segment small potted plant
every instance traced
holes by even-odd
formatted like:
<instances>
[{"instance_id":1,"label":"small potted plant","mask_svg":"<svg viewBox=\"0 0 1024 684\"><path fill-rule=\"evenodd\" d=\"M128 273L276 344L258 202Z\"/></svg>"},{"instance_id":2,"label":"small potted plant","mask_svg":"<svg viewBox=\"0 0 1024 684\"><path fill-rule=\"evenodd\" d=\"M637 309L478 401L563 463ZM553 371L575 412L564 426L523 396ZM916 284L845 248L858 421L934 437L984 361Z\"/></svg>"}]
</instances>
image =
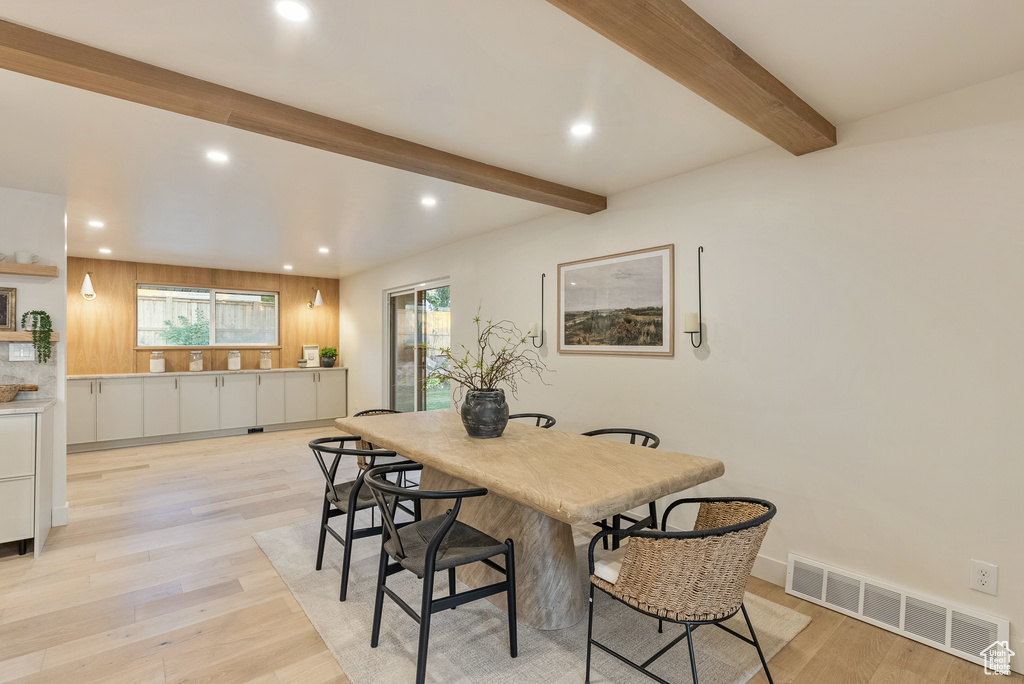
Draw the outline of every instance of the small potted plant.
<instances>
[{"instance_id":1,"label":"small potted plant","mask_svg":"<svg viewBox=\"0 0 1024 684\"><path fill-rule=\"evenodd\" d=\"M320 353L321 366L325 368L330 368L334 366L338 355L338 350L334 347L326 347L321 350Z\"/></svg>"},{"instance_id":2,"label":"small potted plant","mask_svg":"<svg viewBox=\"0 0 1024 684\"><path fill-rule=\"evenodd\" d=\"M509 412L502 385L506 385L515 396L518 379L528 373L535 374L544 383L542 372L549 370L535 351L527 345L527 337L510 321L482 321L478 313L474 318L477 328L476 341L472 350L461 344L462 354L455 356L450 348L441 348L442 364L429 377L442 381L449 381L457 387L455 399L457 404L464 391L465 395L460 411L463 423L470 438L499 438L507 425Z\"/></svg>"},{"instance_id":3,"label":"small potted plant","mask_svg":"<svg viewBox=\"0 0 1024 684\"><path fill-rule=\"evenodd\" d=\"M40 310L34 310L22 314L21 325L23 330L30 330L32 334L32 341L38 364L47 363L52 354L52 322L48 313Z\"/></svg>"}]
</instances>

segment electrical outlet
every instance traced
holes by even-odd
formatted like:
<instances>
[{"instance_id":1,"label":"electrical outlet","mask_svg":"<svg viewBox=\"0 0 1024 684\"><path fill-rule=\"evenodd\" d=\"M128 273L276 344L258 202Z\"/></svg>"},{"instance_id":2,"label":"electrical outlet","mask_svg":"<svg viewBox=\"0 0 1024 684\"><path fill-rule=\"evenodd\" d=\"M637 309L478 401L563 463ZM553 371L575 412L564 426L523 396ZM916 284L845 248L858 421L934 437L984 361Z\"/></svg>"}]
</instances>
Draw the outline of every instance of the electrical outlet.
<instances>
[{"instance_id":1,"label":"electrical outlet","mask_svg":"<svg viewBox=\"0 0 1024 684\"><path fill-rule=\"evenodd\" d=\"M998 568L996 565L973 559L970 560L970 570L969 587L974 590L993 595L997 595Z\"/></svg>"},{"instance_id":2,"label":"electrical outlet","mask_svg":"<svg viewBox=\"0 0 1024 684\"><path fill-rule=\"evenodd\" d=\"M34 356L32 343L11 343L9 346L9 361L32 361Z\"/></svg>"}]
</instances>

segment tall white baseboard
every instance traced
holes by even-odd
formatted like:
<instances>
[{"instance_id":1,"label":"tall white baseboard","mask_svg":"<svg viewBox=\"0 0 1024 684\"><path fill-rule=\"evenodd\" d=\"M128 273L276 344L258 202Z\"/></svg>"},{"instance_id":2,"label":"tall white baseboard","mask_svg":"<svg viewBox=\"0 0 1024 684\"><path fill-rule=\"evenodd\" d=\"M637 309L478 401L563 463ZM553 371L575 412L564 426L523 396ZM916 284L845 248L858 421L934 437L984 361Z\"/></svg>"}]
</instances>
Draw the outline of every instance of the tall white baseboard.
<instances>
[{"instance_id":1,"label":"tall white baseboard","mask_svg":"<svg viewBox=\"0 0 1024 684\"><path fill-rule=\"evenodd\" d=\"M753 576L781 587L786 587L787 569L787 563L779 560L769 558L759 554L755 561L752 571Z\"/></svg>"},{"instance_id":2,"label":"tall white baseboard","mask_svg":"<svg viewBox=\"0 0 1024 684\"><path fill-rule=\"evenodd\" d=\"M69 518L69 511L67 501L60 507L54 507L52 510L52 517L51 524L54 526L64 526L68 524Z\"/></svg>"}]
</instances>

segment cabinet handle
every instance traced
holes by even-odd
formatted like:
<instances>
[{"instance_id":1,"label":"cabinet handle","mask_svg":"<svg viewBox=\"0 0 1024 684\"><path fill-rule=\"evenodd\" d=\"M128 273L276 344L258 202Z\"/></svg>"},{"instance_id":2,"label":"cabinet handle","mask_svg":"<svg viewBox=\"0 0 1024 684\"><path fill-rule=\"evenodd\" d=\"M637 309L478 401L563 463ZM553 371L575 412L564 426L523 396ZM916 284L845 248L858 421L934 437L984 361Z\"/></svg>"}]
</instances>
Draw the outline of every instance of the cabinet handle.
<instances>
[{"instance_id":1,"label":"cabinet handle","mask_svg":"<svg viewBox=\"0 0 1024 684\"><path fill-rule=\"evenodd\" d=\"M90 395L94 394L93 393L93 382L90 382Z\"/></svg>"},{"instance_id":2,"label":"cabinet handle","mask_svg":"<svg viewBox=\"0 0 1024 684\"><path fill-rule=\"evenodd\" d=\"M258 386L261 385L261 377L262 376L258 375Z\"/></svg>"},{"instance_id":3,"label":"cabinet handle","mask_svg":"<svg viewBox=\"0 0 1024 684\"><path fill-rule=\"evenodd\" d=\"M218 387L218 376L215 376L215 388Z\"/></svg>"},{"instance_id":4,"label":"cabinet handle","mask_svg":"<svg viewBox=\"0 0 1024 684\"><path fill-rule=\"evenodd\" d=\"M178 380L176 377L174 381L175 383L175 388L177 391L178 387Z\"/></svg>"},{"instance_id":5,"label":"cabinet handle","mask_svg":"<svg viewBox=\"0 0 1024 684\"><path fill-rule=\"evenodd\" d=\"M99 381L98 384L98 393L102 393L102 381Z\"/></svg>"}]
</instances>

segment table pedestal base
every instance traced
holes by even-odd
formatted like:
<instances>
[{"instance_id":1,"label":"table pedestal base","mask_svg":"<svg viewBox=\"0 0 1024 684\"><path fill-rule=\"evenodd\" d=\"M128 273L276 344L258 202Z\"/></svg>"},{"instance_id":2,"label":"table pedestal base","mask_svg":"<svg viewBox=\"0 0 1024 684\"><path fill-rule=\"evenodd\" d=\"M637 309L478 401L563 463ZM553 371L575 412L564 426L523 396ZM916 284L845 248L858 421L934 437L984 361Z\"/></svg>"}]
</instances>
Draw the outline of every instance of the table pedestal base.
<instances>
[{"instance_id":1,"label":"table pedestal base","mask_svg":"<svg viewBox=\"0 0 1024 684\"><path fill-rule=\"evenodd\" d=\"M511 537L515 545L517 588L517 616L519 622L539 629L550 630L564 629L578 623L587 613L587 596L578 566L571 525L554 519L536 510L492 494L481 497L465 499L457 519L503 541ZM425 466L421 476L421 487L426 490L472 489L475 485ZM457 577L470 586L479 587L503 580L503 575L480 563L457 568ZM453 504L450 500L433 501L424 500L421 508L424 519L442 514ZM487 598L494 604L506 610L506 596L502 594Z\"/></svg>"}]
</instances>

